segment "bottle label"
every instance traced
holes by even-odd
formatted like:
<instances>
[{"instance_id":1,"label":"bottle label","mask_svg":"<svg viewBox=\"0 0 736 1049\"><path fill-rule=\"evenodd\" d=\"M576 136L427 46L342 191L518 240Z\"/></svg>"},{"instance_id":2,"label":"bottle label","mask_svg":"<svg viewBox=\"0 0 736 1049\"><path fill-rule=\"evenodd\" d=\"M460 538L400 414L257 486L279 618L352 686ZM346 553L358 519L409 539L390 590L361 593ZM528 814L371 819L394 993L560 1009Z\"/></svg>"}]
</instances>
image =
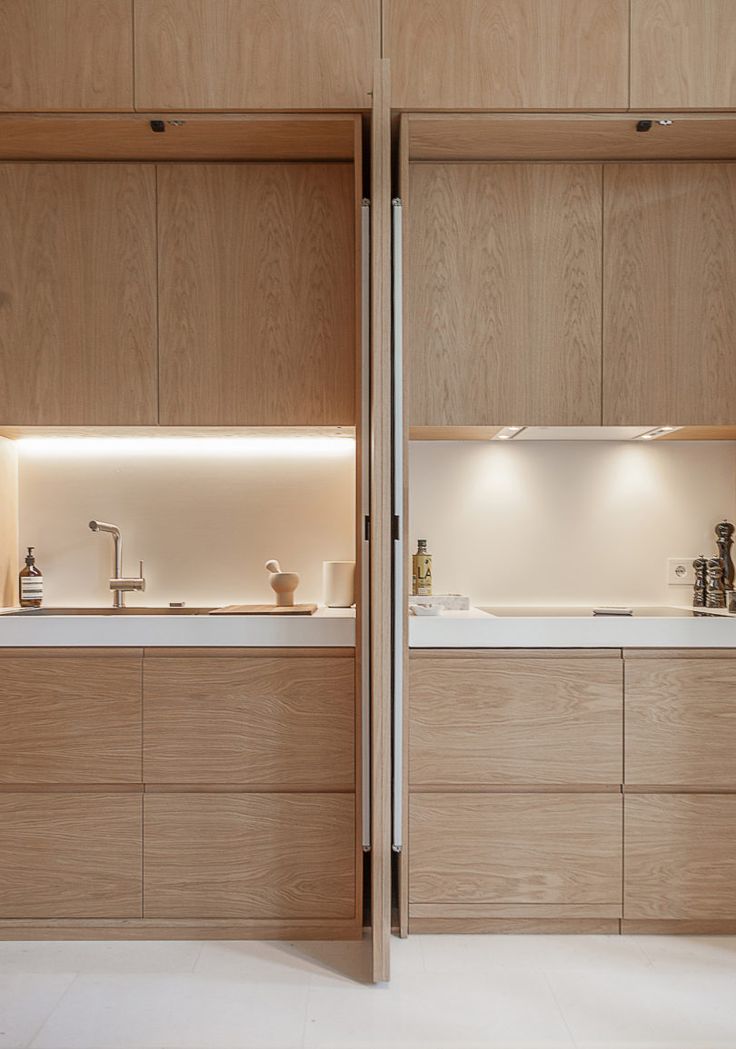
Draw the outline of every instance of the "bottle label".
<instances>
[{"instance_id":1,"label":"bottle label","mask_svg":"<svg viewBox=\"0 0 736 1049\"><path fill-rule=\"evenodd\" d=\"M415 596L432 596L432 556L427 554L415 554L413 557L413 591Z\"/></svg>"},{"instance_id":2,"label":"bottle label","mask_svg":"<svg viewBox=\"0 0 736 1049\"><path fill-rule=\"evenodd\" d=\"M21 577L20 594L22 600L42 600L43 596L43 577L37 576L30 576L26 577Z\"/></svg>"}]
</instances>

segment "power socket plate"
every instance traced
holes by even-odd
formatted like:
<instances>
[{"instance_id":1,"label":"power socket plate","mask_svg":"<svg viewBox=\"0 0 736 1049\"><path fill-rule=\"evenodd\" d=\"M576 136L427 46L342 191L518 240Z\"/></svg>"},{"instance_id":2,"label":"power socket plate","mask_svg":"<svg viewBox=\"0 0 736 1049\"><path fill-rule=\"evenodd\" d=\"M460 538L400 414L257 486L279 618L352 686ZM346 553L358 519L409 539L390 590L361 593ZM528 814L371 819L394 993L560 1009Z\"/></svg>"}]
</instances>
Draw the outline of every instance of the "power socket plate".
<instances>
[{"instance_id":1,"label":"power socket plate","mask_svg":"<svg viewBox=\"0 0 736 1049\"><path fill-rule=\"evenodd\" d=\"M667 581L668 585L678 585L693 586L695 582L695 576L692 564L694 557L687 558L667 558Z\"/></svg>"}]
</instances>

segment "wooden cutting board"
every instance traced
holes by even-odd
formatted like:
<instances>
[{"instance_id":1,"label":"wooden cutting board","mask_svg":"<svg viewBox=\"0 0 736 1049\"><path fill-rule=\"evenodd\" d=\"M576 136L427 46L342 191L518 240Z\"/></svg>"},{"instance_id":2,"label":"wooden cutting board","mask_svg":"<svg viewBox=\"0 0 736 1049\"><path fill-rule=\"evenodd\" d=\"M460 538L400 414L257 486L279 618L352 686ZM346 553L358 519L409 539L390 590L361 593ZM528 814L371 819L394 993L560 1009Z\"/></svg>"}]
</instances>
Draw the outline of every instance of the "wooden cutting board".
<instances>
[{"instance_id":1,"label":"wooden cutting board","mask_svg":"<svg viewBox=\"0 0 736 1049\"><path fill-rule=\"evenodd\" d=\"M232 605L210 611L209 615L312 615L317 609L317 604L296 604L292 606L279 607L274 605L261 604L259 605Z\"/></svg>"}]
</instances>

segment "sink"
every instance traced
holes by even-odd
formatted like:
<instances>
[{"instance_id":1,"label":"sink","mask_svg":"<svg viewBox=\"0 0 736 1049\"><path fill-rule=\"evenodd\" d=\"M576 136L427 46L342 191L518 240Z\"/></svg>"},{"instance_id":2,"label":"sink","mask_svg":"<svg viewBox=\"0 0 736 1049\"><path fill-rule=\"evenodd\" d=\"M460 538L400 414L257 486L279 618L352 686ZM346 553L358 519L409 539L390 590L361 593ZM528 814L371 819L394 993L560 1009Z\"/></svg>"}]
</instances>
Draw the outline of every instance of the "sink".
<instances>
[{"instance_id":1,"label":"sink","mask_svg":"<svg viewBox=\"0 0 736 1049\"><path fill-rule=\"evenodd\" d=\"M22 609L2 614L13 617L49 617L72 616L194 616L207 615L214 609L208 608L184 607L136 607L114 608L108 606L99 608L55 608L47 607Z\"/></svg>"}]
</instances>

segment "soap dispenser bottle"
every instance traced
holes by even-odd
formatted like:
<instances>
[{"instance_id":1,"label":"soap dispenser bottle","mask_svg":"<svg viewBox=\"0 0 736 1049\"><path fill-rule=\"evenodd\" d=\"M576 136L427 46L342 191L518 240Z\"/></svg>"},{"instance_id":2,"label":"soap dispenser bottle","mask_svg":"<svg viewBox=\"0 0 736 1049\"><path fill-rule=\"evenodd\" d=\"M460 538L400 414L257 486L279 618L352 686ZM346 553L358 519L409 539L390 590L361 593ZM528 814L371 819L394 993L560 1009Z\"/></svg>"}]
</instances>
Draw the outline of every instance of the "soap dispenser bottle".
<instances>
[{"instance_id":1,"label":"soap dispenser bottle","mask_svg":"<svg viewBox=\"0 0 736 1049\"><path fill-rule=\"evenodd\" d=\"M19 600L21 608L41 608L43 599L43 574L36 564L33 553L34 547L28 547L28 553L25 559L25 566L19 574Z\"/></svg>"}]
</instances>

